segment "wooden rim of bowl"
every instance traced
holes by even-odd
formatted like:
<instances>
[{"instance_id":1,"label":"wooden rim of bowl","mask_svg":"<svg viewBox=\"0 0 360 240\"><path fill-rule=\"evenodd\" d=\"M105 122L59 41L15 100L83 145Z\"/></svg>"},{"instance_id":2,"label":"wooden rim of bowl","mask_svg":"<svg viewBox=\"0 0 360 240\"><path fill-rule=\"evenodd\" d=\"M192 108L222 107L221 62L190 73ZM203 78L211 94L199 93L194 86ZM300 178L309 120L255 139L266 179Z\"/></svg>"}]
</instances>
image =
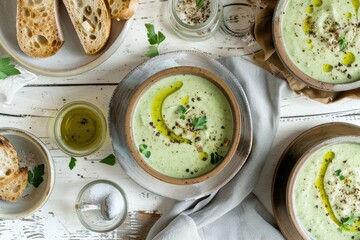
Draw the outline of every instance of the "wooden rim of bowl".
<instances>
[{"instance_id":1,"label":"wooden rim of bowl","mask_svg":"<svg viewBox=\"0 0 360 240\"><path fill-rule=\"evenodd\" d=\"M290 220L296 229L303 239L310 239L312 234L308 234L306 230L302 225L301 221L297 218L294 203L294 194L293 194L298 175L304 165L312 156L326 147L337 144L346 143L353 143L360 144L360 136L339 136L321 142L306 151L298 160L295 164L290 172L286 188L286 208L289 215Z\"/></svg>"},{"instance_id":2,"label":"wooden rim of bowl","mask_svg":"<svg viewBox=\"0 0 360 240\"><path fill-rule=\"evenodd\" d=\"M295 78L316 89L333 92L344 91L359 88L360 86L360 79L352 82L346 83L341 83L335 84L323 82L319 81L308 75L298 68L290 58L285 48L282 36L282 23L283 13L286 6L289 0L280 0L277 4L273 16L273 40L276 52L280 59L283 64L286 68Z\"/></svg>"},{"instance_id":3,"label":"wooden rim of bowl","mask_svg":"<svg viewBox=\"0 0 360 240\"><path fill-rule=\"evenodd\" d=\"M205 181L215 175L225 167L232 158L236 151L240 138L241 125L240 110L235 96L228 85L221 78L209 71L201 68L188 66L181 66L179 67L175 67L163 70L153 75L140 85L135 91L129 102L129 106L126 112L125 119L125 136L127 145L134 159L142 169L152 176L160 180L171 184L182 185L194 184ZM233 134L230 147L223 160L215 167L202 175L191 178L176 178L165 175L157 171L148 165L141 157L134 143L134 139L132 131L132 127L133 115L137 104L143 93L153 84L169 76L183 75L186 74L199 76L213 83L225 96L229 104L233 117Z\"/></svg>"}]
</instances>

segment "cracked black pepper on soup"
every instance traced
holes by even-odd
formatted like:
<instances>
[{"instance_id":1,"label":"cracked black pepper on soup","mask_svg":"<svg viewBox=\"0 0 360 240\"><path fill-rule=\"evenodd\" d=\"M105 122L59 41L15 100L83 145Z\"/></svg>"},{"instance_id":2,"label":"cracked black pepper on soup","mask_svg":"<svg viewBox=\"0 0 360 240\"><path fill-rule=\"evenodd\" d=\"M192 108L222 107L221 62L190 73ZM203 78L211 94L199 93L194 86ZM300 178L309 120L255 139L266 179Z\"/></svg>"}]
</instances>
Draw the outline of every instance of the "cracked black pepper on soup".
<instances>
[{"instance_id":1,"label":"cracked black pepper on soup","mask_svg":"<svg viewBox=\"0 0 360 240\"><path fill-rule=\"evenodd\" d=\"M360 4L359 0L351 0L347 1L337 0L328 1L318 0L309 1L295 0L289 0L283 13L282 28L282 36L286 50L293 63L306 74L322 82L333 83L346 83L355 81L360 79L360 52L359 48L360 40L359 9Z\"/></svg>"},{"instance_id":2,"label":"cracked black pepper on soup","mask_svg":"<svg viewBox=\"0 0 360 240\"><path fill-rule=\"evenodd\" d=\"M133 117L133 125L132 130L136 146L144 162L157 171L167 176L178 178L191 178L205 174L217 166L223 159L230 148L233 135L233 115L227 99L219 88L205 78L189 74L171 76L164 78L150 86L143 94L136 106Z\"/></svg>"}]
</instances>

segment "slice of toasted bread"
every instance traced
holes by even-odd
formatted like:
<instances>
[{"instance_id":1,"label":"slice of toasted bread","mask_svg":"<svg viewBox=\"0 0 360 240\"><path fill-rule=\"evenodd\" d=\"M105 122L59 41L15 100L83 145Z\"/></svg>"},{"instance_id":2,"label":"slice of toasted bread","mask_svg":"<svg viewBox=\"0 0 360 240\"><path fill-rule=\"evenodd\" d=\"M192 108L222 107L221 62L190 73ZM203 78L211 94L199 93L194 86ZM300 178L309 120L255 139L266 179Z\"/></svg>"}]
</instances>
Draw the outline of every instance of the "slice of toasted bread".
<instances>
[{"instance_id":1,"label":"slice of toasted bread","mask_svg":"<svg viewBox=\"0 0 360 240\"><path fill-rule=\"evenodd\" d=\"M137 0L106 0L108 1L110 10L111 18L116 19L123 20L127 20L131 18L135 13L138 7L139 3L139 1Z\"/></svg>"},{"instance_id":2,"label":"slice of toasted bread","mask_svg":"<svg viewBox=\"0 0 360 240\"><path fill-rule=\"evenodd\" d=\"M24 191L27 185L28 172L27 168L21 168L16 176L8 183L4 185L0 186L0 199L12 202L14 202L18 200Z\"/></svg>"},{"instance_id":3,"label":"slice of toasted bread","mask_svg":"<svg viewBox=\"0 0 360 240\"><path fill-rule=\"evenodd\" d=\"M60 49L64 42L64 39L59 20L59 5L58 0L17 0L17 8L16 27L18 44L21 50L26 54L33 57L48 57L55 54Z\"/></svg>"},{"instance_id":4,"label":"slice of toasted bread","mask_svg":"<svg viewBox=\"0 0 360 240\"><path fill-rule=\"evenodd\" d=\"M110 14L106 5L105 0L63 0L64 5L65 5L77 34L84 49L87 54L94 54L101 50L105 45L109 37L111 28L111 21Z\"/></svg>"},{"instance_id":5,"label":"slice of toasted bread","mask_svg":"<svg viewBox=\"0 0 360 240\"><path fill-rule=\"evenodd\" d=\"M19 162L18 155L14 147L8 139L3 136L0 136L0 186L6 184L11 181L12 178L18 174L19 170Z\"/></svg>"}]
</instances>

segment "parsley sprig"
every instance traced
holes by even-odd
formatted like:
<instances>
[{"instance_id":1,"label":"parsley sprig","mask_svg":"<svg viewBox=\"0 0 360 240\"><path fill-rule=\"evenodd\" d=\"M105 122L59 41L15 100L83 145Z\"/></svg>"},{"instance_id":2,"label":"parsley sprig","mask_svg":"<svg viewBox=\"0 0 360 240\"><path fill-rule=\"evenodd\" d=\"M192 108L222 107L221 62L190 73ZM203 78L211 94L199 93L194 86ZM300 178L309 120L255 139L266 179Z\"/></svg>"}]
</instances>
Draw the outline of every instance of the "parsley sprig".
<instances>
[{"instance_id":1,"label":"parsley sprig","mask_svg":"<svg viewBox=\"0 0 360 240\"><path fill-rule=\"evenodd\" d=\"M348 46L348 42L345 37L346 36L340 36L338 40L340 51L344 51Z\"/></svg>"},{"instance_id":2,"label":"parsley sprig","mask_svg":"<svg viewBox=\"0 0 360 240\"><path fill-rule=\"evenodd\" d=\"M20 74L20 71L14 66L16 65L10 64L10 60L11 61L9 57L3 57L5 58L0 58L0 79L4 79L12 75L16 75Z\"/></svg>"},{"instance_id":3,"label":"parsley sprig","mask_svg":"<svg viewBox=\"0 0 360 240\"><path fill-rule=\"evenodd\" d=\"M32 185L36 188L38 188L41 183L43 182L44 168L44 164L42 164L35 167L31 170L29 170L28 175L28 184L31 185Z\"/></svg>"},{"instance_id":4,"label":"parsley sprig","mask_svg":"<svg viewBox=\"0 0 360 240\"><path fill-rule=\"evenodd\" d=\"M206 129L207 117L205 116L201 116L203 117L197 117L193 119L192 124L194 128L194 130L202 130Z\"/></svg>"},{"instance_id":5,"label":"parsley sprig","mask_svg":"<svg viewBox=\"0 0 360 240\"><path fill-rule=\"evenodd\" d=\"M185 118L186 109L183 105L179 105L176 112L180 114L180 119L185 120L186 116Z\"/></svg>"},{"instance_id":6,"label":"parsley sprig","mask_svg":"<svg viewBox=\"0 0 360 240\"><path fill-rule=\"evenodd\" d=\"M116 161L116 159L114 155L112 154L109 155L100 161L100 163L103 163L111 166L115 165Z\"/></svg>"},{"instance_id":7,"label":"parsley sprig","mask_svg":"<svg viewBox=\"0 0 360 240\"><path fill-rule=\"evenodd\" d=\"M342 230L349 230L350 227L354 225L355 222L359 220L359 217L354 216L354 215L352 212L351 215L347 217L343 218L341 218L341 225L339 227L340 232Z\"/></svg>"},{"instance_id":8,"label":"parsley sprig","mask_svg":"<svg viewBox=\"0 0 360 240\"><path fill-rule=\"evenodd\" d=\"M159 51L158 48L160 43L164 41L166 37L165 36L162 32L158 31L158 33L155 33L155 28L153 24L148 23L144 25L147 29L147 33L148 41L150 44L151 45L148 50L146 54L147 57L153 57L159 55Z\"/></svg>"}]
</instances>

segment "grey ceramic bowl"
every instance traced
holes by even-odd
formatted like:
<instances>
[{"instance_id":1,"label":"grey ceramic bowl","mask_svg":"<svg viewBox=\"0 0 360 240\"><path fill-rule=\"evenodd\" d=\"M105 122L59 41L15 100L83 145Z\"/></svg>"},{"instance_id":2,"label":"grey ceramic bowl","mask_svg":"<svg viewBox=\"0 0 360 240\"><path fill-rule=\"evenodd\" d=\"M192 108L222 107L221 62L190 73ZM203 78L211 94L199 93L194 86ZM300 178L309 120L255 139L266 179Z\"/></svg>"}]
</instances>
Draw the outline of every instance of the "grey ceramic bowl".
<instances>
[{"instance_id":1,"label":"grey ceramic bowl","mask_svg":"<svg viewBox=\"0 0 360 240\"><path fill-rule=\"evenodd\" d=\"M111 32L107 43L103 49L98 53L94 55L89 55L84 52L67 12L61 1L60 2L60 21L64 36L65 42L61 49L53 56L45 58L36 58L28 56L22 52L17 43L16 32L16 9L17 1L11 0L2 0L0 3L0 44L11 57L24 67L31 71L42 75L59 77L64 76L70 76L80 74L88 71L102 63L112 55L119 47L125 39L126 34L130 28L131 20L127 21L119 21L113 20L112 23Z\"/></svg>"},{"instance_id":2,"label":"grey ceramic bowl","mask_svg":"<svg viewBox=\"0 0 360 240\"><path fill-rule=\"evenodd\" d=\"M28 185L19 200L15 202L8 202L0 200L0 219L16 219L25 217L39 210L47 201L52 191L55 180L55 173L53 161L49 151L43 143L35 136L23 130L12 128L0 128L0 135L4 136L12 143L18 154L20 166L28 167L30 169L44 163L44 169L43 182L36 188Z\"/></svg>"}]
</instances>

